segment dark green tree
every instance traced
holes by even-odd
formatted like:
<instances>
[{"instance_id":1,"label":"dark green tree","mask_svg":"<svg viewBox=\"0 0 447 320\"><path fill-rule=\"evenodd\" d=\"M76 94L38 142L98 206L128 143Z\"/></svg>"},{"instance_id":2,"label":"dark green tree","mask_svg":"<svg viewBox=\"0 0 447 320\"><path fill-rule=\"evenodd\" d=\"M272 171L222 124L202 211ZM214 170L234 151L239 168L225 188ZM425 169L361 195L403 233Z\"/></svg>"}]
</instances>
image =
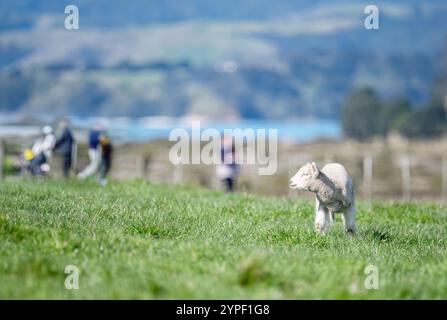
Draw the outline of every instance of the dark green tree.
<instances>
[{"instance_id":1,"label":"dark green tree","mask_svg":"<svg viewBox=\"0 0 447 320\"><path fill-rule=\"evenodd\" d=\"M401 118L398 122L397 127L399 132L403 135L409 138L428 138L440 136L446 132L447 128L446 106L447 102L447 41L446 44L440 66L440 72L433 84L431 95L431 99L428 105L423 108L416 110L410 114Z\"/></svg>"},{"instance_id":2,"label":"dark green tree","mask_svg":"<svg viewBox=\"0 0 447 320\"><path fill-rule=\"evenodd\" d=\"M374 90L370 88L362 88L354 90L354 92L347 97L342 109L342 128L345 136L360 140L364 140L380 133L381 130L380 125L381 104Z\"/></svg>"},{"instance_id":3,"label":"dark green tree","mask_svg":"<svg viewBox=\"0 0 447 320\"><path fill-rule=\"evenodd\" d=\"M396 124L396 128L403 136L414 139L415 138L431 138L439 136L445 132L445 127L446 123L445 116L445 110L441 104L433 104L429 106L415 111L409 114L404 115Z\"/></svg>"},{"instance_id":4,"label":"dark green tree","mask_svg":"<svg viewBox=\"0 0 447 320\"><path fill-rule=\"evenodd\" d=\"M406 118L413 111L409 102L409 101L403 98L399 98L383 103L381 110L379 121L380 133L385 136L392 130L396 129L401 119Z\"/></svg>"}]
</instances>

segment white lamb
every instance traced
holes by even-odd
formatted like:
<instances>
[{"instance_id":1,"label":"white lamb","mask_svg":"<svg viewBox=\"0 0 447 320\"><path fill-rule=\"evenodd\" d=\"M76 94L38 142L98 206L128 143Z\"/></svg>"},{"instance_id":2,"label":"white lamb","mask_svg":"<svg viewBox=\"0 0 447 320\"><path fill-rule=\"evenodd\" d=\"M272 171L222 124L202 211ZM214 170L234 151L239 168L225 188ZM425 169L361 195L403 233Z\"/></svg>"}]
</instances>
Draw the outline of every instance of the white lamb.
<instances>
[{"instance_id":1,"label":"white lamb","mask_svg":"<svg viewBox=\"0 0 447 320\"><path fill-rule=\"evenodd\" d=\"M316 206L315 229L318 233L324 234L328 231L335 217L335 213L342 213L342 217L344 228L347 233L355 234L356 230L355 215L356 215L354 193L352 179L343 165L336 163L331 163L326 165L320 170L316 164L313 162L305 165L290 179L290 188L306 191L314 192L316 195Z\"/></svg>"}]
</instances>

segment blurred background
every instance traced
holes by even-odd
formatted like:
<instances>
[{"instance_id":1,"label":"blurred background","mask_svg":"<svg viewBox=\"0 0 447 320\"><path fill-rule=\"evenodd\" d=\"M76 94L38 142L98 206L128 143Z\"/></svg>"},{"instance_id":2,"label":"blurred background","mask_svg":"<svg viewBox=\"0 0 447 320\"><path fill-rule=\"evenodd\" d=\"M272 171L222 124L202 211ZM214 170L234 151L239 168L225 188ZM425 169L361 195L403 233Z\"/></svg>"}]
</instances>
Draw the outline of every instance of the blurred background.
<instances>
[{"instance_id":1,"label":"blurred background","mask_svg":"<svg viewBox=\"0 0 447 320\"><path fill-rule=\"evenodd\" d=\"M87 165L87 129L99 121L104 125L115 148L111 176L118 179L138 177L158 182L197 184L216 189L220 188L212 166L196 165L173 166L169 161L169 132L174 128L191 126L191 120L201 120L204 128L274 128L278 130L278 170L275 176L258 176L256 166L242 166L236 190L278 196L297 196L288 189L288 179L307 161L316 161L321 165L332 160L344 163L353 176L359 196L365 198L412 199L447 199L447 29L447 3L443 0L420 1L406 0L387 1L331 0L276 1L258 0L189 0L185 1L53 0L1 0L0 5L0 160L3 176L17 177L24 174L21 165L23 150L31 146L45 124L55 125L61 118L68 117L77 142L73 170L77 172ZM379 8L380 30L366 30L364 8L371 3ZM66 30L64 8L71 3L79 8L79 30ZM60 160L55 152L51 175L60 176Z\"/></svg>"}]
</instances>

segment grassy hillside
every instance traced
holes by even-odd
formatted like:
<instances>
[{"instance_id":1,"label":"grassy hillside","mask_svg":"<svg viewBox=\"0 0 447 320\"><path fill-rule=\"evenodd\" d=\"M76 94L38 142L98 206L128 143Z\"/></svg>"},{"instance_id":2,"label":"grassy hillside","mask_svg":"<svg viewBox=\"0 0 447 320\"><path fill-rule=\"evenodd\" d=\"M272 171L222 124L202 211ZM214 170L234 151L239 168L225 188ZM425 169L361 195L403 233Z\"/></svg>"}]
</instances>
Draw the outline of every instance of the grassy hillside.
<instances>
[{"instance_id":1,"label":"grassy hillside","mask_svg":"<svg viewBox=\"0 0 447 320\"><path fill-rule=\"evenodd\" d=\"M35 181L31 182L8 181L0 184L0 298L274 298L447 298L447 242L445 238L447 215L445 206L433 204L359 203L359 235L352 239L342 233L339 217L336 226L328 236L316 236L312 229L313 211L312 203L296 200L283 200L240 194L229 195L197 188L152 185L142 181L122 183L113 182L103 189L92 182ZM380 271L380 289L364 290L365 266L375 264ZM80 268L79 290L64 289L65 267L72 264Z\"/></svg>"}]
</instances>

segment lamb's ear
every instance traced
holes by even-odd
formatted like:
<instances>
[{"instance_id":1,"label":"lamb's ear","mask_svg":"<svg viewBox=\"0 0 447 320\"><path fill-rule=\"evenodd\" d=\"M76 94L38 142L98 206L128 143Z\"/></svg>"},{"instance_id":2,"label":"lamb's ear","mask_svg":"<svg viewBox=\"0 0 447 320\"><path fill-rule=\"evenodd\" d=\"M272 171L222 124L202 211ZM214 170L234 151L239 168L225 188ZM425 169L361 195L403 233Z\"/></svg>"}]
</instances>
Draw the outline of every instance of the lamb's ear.
<instances>
[{"instance_id":1,"label":"lamb's ear","mask_svg":"<svg viewBox=\"0 0 447 320\"><path fill-rule=\"evenodd\" d=\"M309 163L306 163L305 167L310 171L308 172L312 172L312 167L311 163L307 162Z\"/></svg>"},{"instance_id":2,"label":"lamb's ear","mask_svg":"<svg viewBox=\"0 0 447 320\"><path fill-rule=\"evenodd\" d=\"M316 163L314 162L312 162L311 166L312 170L311 173L312 171L312 176L313 178L317 178L320 172L320 171Z\"/></svg>"}]
</instances>

